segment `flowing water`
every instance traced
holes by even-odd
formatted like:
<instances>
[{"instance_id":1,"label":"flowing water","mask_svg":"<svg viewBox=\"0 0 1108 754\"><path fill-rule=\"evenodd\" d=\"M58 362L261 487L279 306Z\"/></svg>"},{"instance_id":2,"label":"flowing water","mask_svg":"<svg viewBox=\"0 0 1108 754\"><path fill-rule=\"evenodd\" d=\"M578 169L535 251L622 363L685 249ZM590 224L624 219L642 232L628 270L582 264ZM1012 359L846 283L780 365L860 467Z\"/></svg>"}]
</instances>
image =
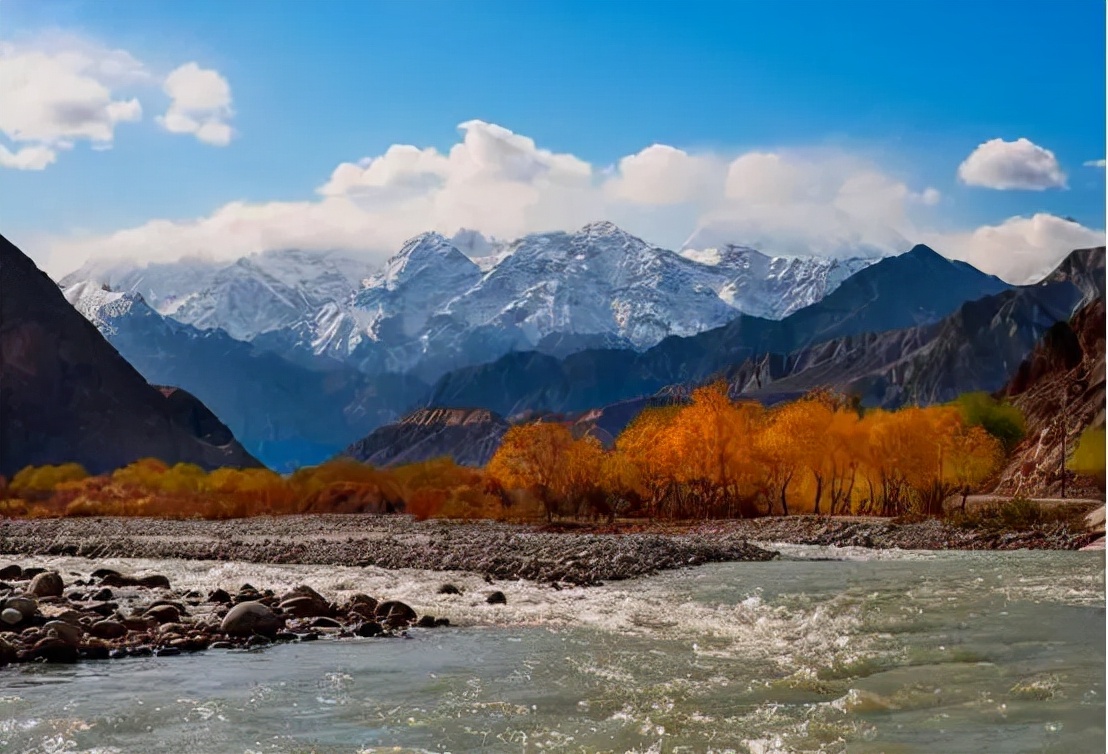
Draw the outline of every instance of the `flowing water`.
<instances>
[{"instance_id":1,"label":"flowing water","mask_svg":"<svg viewBox=\"0 0 1108 754\"><path fill-rule=\"evenodd\" d=\"M0 752L369 752L373 751L638 752L1061 752L1105 752L1105 555L1085 552L887 552L782 546L786 560L713 565L589 589L554 589L519 583L497 583L509 598L506 606L485 605L487 586L480 578L431 572L166 561L113 561L131 570L156 569L182 587L238 586L244 581L275 588L305 582L332 593L350 589L407 601L420 610L450 617L456 628L411 631L409 638L336 640L278 646L259 651L212 651L190 656L89 662L73 666L23 666L0 670ZM91 565L74 558L38 559L40 563L87 573ZM463 597L435 595L444 579L463 586Z\"/></svg>"}]
</instances>

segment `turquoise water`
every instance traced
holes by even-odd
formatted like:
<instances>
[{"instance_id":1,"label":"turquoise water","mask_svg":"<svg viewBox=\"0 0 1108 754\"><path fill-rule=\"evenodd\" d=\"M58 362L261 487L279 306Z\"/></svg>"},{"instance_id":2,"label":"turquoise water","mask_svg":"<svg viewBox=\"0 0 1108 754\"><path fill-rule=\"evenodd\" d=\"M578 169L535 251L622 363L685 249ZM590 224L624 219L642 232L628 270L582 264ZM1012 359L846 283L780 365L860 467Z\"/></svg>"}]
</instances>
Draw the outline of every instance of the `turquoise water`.
<instances>
[{"instance_id":1,"label":"turquoise water","mask_svg":"<svg viewBox=\"0 0 1108 754\"><path fill-rule=\"evenodd\" d=\"M323 641L250 652L213 651L191 656L0 669L0 752L359 752L363 751L644 752L1101 752L1105 750L1105 656L1104 553L1055 552L973 553L906 553L788 547L785 561L714 565L596 588L558 591L523 584L507 584L508 606L490 608L479 597L480 579L451 577L473 596L450 598L433 595L444 575L417 571L363 576L380 593L383 579L419 608L450 617L458 628L412 631L408 639ZM362 588L360 570L243 565L234 572L264 583L308 581L339 589ZM182 585L223 583L228 565L144 560Z\"/></svg>"}]
</instances>

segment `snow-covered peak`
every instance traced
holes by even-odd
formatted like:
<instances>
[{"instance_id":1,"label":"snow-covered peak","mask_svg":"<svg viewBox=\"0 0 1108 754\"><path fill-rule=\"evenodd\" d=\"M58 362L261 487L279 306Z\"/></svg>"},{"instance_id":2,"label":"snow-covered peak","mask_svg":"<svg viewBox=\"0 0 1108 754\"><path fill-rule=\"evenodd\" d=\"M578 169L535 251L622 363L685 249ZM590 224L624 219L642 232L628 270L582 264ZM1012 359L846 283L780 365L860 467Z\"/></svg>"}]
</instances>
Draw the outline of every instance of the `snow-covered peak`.
<instances>
[{"instance_id":1,"label":"snow-covered peak","mask_svg":"<svg viewBox=\"0 0 1108 754\"><path fill-rule=\"evenodd\" d=\"M136 304L145 304L140 294L113 291L105 284L91 280L75 282L63 288L63 294L66 299L76 310L105 334L113 332L112 319L128 314Z\"/></svg>"},{"instance_id":2,"label":"snow-covered peak","mask_svg":"<svg viewBox=\"0 0 1108 754\"><path fill-rule=\"evenodd\" d=\"M397 254L388 260L384 270L368 280L365 287L372 288L383 286L390 290L394 290L417 278L439 278L444 273L452 277L458 274L465 275L470 272L475 278L480 271L477 265L442 235L435 232L427 232L409 239Z\"/></svg>"}]
</instances>

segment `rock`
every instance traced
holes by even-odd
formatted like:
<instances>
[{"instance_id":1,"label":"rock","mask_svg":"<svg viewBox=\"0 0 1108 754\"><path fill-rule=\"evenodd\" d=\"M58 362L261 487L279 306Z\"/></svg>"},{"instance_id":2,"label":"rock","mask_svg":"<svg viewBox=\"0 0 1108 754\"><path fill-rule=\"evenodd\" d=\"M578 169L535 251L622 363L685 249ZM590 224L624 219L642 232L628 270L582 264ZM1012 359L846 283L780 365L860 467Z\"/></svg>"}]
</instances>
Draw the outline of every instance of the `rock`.
<instances>
[{"instance_id":1,"label":"rock","mask_svg":"<svg viewBox=\"0 0 1108 754\"><path fill-rule=\"evenodd\" d=\"M21 580L23 571L21 567L15 564L11 564L0 568L0 580L6 581L17 580Z\"/></svg>"},{"instance_id":2,"label":"rock","mask_svg":"<svg viewBox=\"0 0 1108 754\"><path fill-rule=\"evenodd\" d=\"M221 623L220 630L225 633L234 636L249 636L257 634L273 636L283 627L283 621L268 607L255 601L239 603L229 611Z\"/></svg>"},{"instance_id":3,"label":"rock","mask_svg":"<svg viewBox=\"0 0 1108 754\"><path fill-rule=\"evenodd\" d=\"M75 663L79 658L78 648L57 637L47 637L38 641L27 653L26 660L44 660L51 663Z\"/></svg>"},{"instance_id":4,"label":"rock","mask_svg":"<svg viewBox=\"0 0 1108 754\"><path fill-rule=\"evenodd\" d=\"M127 576L123 576L114 571L108 571L105 575L101 577L101 584L105 586L116 587L139 587L151 589L170 589L170 583L167 577L163 575L154 575L138 578Z\"/></svg>"},{"instance_id":5,"label":"rock","mask_svg":"<svg viewBox=\"0 0 1108 754\"><path fill-rule=\"evenodd\" d=\"M378 605L376 611L376 617L384 624L389 627L398 627L408 625L416 621L418 616L414 610L404 603L397 601L387 601Z\"/></svg>"},{"instance_id":6,"label":"rock","mask_svg":"<svg viewBox=\"0 0 1108 754\"><path fill-rule=\"evenodd\" d=\"M44 572L35 576L32 580L28 589L29 593L37 597L58 597L62 596L64 588L64 584L59 574L52 572Z\"/></svg>"},{"instance_id":7,"label":"rock","mask_svg":"<svg viewBox=\"0 0 1108 754\"><path fill-rule=\"evenodd\" d=\"M169 646L163 647L154 650L154 656L160 657L165 656L179 656L181 653L181 649L177 647Z\"/></svg>"},{"instance_id":8,"label":"rock","mask_svg":"<svg viewBox=\"0 0 1108 754\"><path fill-rule=\"evenodd\" d=\"M449 595L461 595L462 591L458 587L453 584L447 583L439 587L438 594Z\"/></svg>"},{"instance_id":9,"label":"rock","mask_svg":"<svg viewBox=\"0 0 1108 754\"><path fill-rule=\"evenodd\" d=\"M143 617L151 618L162 624L174 623L178 622L180 615L180 611L175 606L168 604L161 604L150 608L143 613Z\"/></svg>"},{"instance_id":10,"label":"rock","mask_svg":"<svg viewBox=\"0 0 1108 754\"><path fill-rule=\"evenodd\" d=\"M96 637L109 640L114 639L121 638L127 634L127 629L122 622L111 620L102 620L92 624L89 628L89 633Z\"/></svg>"},{"instance_id":11,"label":"rock","mask_svg":"<svg viewBox=\"0 0 1108 754\"><path fill-rule=\"evenodd\" d=\"M46 571L46 569L41 567L32 567L23 569L22 576L23 579L31 579L35 576Z\"/></svg>"},{"instance_id":12,"label":"rock","mask_svg":"<svg viewBox=\"0 0 1108 754\"><path fill-rule=\"evenodd\" d=\"M417 623L417 627L426 628L432 628L437 625L436 620L433 616L429 615L425 615L419 618Z\"/></svg>"},{"instance_id":13,"label":"rock","mask_svg":"<svg viewBox=\"0 0 1108 754\"><path fill-rule=\"evenodd\" d=\"M335 629L342 628L342 624L338 621L329 617L322 616L313 619L309 624L310 627L315 628L333 628Z\"/></svg>"},{"instance_id":14,"label":"rock","mask_svg":"<svg viewBox=\"0 0 1108 754\"><path fill-rule=\"evenodd\" d=\"M14 646L2 637L0 637L0 667L15 662L18 656L18 653Z\"/></svg>"},{"instance_id":15,"label":"rock","mask_svg":"<svg viewBox=\"0 0 1108 754\"><path fill-rule=\"evenodd\" d=\"M78 645L83 637L84 633L80 628L68 623L56 620L52 620L47 622L43 627L48 633L52 631L61 639L74 646Z\"/></svg>"},{"instance_id":16,"label":"rock","mask_svg":"<svg viewBox=\"0 0 1108 754\"><path fill-rule=\"evenodd\" d=\"M486 597L486 602L491 605L498 605L507 603L506 597L502 591L495 591Z\"/></svg>"},{"instance_id":17,"label":"rock","mask_svg":"<svg viewBox=\"0 0 1108 754\"><path fill-rule=\"evenodd\" d=\"M103 580L104 578L111 577L119 578L123 576L117 571L106 568L100 568L92 572L91 577L97 579Z\"/></svg>"},{"instance_id":18,"label":"rock","mask_svg":"<svg viewBox=\"0 0 1108 754\"><path fill-rule=\"evenodd\" d=\"M327 615L330 611L327 601L318 601L312 597L307 595L303 595L285 599L277 605L282 611L299 618L307 618Z\"/></svg>"},{"instance_id":19,"label":"rock","mask_svg":"<svg viewBox=\"0 0 1108 754\"><path fill-rule=\"evenodd\" d=\"M222 604L228 604L232 601L231 594L220 588L218 588L209 593L207 601Z\"/></svg>"},{"instance_id":20,"label":"rock","mask_svg":"<svg viewBox=\"0 0 1108 754\"><path fill-rule=\"evenodd\" d=\"M128 631L133 631L144 632L150 629L156 625L155 621L146 617L136 616L125 617L121 622Z\"/></svg>"},{"instance_id":21,"label":"rock","mask_svg":"<svg viewBox=\"0 0 1108 754\"><path fill-rule=\"evenodd\" d=\"M91 595L90 599L96 601L104 602L105 601L109 601L113 599L113 594L110 588L102 588Z\"/></svg>"},{"instance_id":22,"label":"rock","mask_svg":"<svg viewBox=\"0 0 1108 754\"><path fill-rule=\"evenodd\" d=\"M367 621L358 624L353 630L354 635L361 637L370 637L377 636L383 633L383 629L380 623L372 621Z\"/></svg>"},{"instance_id":23,"label":"rock","mask_svg":"<svg viewBox=\"0 0 1108 754\"><path fill-rule=\"evenodd\" d=\"M435 627L450 627L450 622L448 618L442 617L444 618L437 618L435 621Z\"/></svg>"},{"instance_id":24,"label":"rock","mask_svg":"<svg viewBox=\"0 0 1108 754\"><path fill-rule=\"evenodd\" d=\"M22 596L9 598L2 604L6 608L11 608L20 612L24 619L29 619L34 616L38 609L37 601L31 598Z\"/></svg>"},{"instance_id":25,"label":"rock","mask_svg":"<svg viewBox=\"0 0 1108 754\"><path fill-rule=\"evenodd\" d=\"M118 609L118 604L114 602L105 602L88 605L87 610L103 617L107 617L113 615Z\"/></svg>"},{"instance_id":26,"label":"rock","mask_svg":"<svg viewBox=\"0 0 1108 754\"><path fill-rule=\"evenodd\" d=\"M0 611L0 623L13 626L21 622L24 617L20 611L14 608L8 607Z\"/></svg>"},{"instance_id":27,"label":"rock","mask_svg":"<svg viewBox=\"0 0 1108 754\"><path fill-rule=\"evenodd\" d=\"M225 641L218 641L210 644L209 647L211 649L232 649L236 646L233 643Z\"/></svg>"}]
</instances>

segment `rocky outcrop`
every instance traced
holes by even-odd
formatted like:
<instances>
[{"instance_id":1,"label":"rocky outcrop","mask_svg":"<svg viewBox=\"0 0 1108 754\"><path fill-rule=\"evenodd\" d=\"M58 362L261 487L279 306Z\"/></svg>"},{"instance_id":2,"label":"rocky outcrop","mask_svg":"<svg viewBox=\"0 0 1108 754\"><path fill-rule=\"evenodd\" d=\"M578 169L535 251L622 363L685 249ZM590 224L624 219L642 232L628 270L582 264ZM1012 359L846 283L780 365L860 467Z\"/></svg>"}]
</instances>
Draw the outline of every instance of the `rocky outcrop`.
<instances>
[{"instance_id":1,"label":"rocky outcrop","mask_svg":"<svg viewBox=\"0 0 1108 754\"><path fill-rule=\"evenodd\" d=\"M1021 365L1003 393L1023 412L1028 431L1000 475L996 491L1000 494L1047 497L1055 497L1062 492L1063 455L1069 456L1085 428L1105 426L1105 301L1103 296L1083 306L1068 322L1060 322L1049 330L1035 349ZM1072 497L1102 497L1104 481L1078 476L1068 472L1066 476L1066 493Z\"/></svg>"},{"instance_id":2,"label":"rocky outcrop","mask_svg":"<svg viewBox=\"0 0 1108 754\"><path fill-rule=\"evenodd\" d=\"M377 466L389 466L422 461L445 456L452 458L458 464L470 466L483 466L492 457L509 427L508 423L498 415L486 409L463 409L425 408L412 412L396 423L380 427L345 450L342 455Z\"/></svg>"},{"instance_id":3,"label":"rocky outcrop","mask_svg":"<svg viewBox=\"0 0 1108 754\"><path fill-rule=\"evenodd\" d=\"M211 412L185 393L165 393L153 387L104 339L100 332L67 302L59 288L8 240L0 236L0 474L10 475L25 466L77 462L93 473L109 471L143 457L156 457L168 463L191 462L209 469L224 466L260 466Z\"/></svg>"}]
</instances>

